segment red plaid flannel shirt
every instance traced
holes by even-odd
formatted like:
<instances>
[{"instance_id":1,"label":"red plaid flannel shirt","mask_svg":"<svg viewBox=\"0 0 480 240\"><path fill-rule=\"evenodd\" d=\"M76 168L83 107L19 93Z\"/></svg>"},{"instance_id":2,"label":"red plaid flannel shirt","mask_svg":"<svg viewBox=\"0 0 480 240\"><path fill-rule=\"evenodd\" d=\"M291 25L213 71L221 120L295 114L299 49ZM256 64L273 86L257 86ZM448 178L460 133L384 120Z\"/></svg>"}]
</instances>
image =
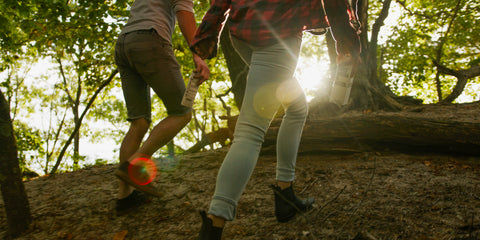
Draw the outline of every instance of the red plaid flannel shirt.
<instances>
[{"instance_id":1,"label":"red plaid flannel shirt","mask_svg":"<svg viewBox=\"0 0 480 240\"><path fill-rule=\"evenodd\" d=\"M215 57L216 53L218 40L226 18L228 17L229 24L229 28L231 35L250 44L257 46L267 46L275 43L280 39L301 34L305 30L330 27L332 33L336 41L338 53L357 55L360 51L360 44L357 32L359 30L353 28L350 23L353 13L348 9L346 0L323 0L324 5L322 8L322 0L212 0L211 6L207 12L197 30L194 41L192 43L192 50L195 51L195 46L199 44L206 44L205 49L210 49L209 58Z\"/></svg>"}]
</instances>

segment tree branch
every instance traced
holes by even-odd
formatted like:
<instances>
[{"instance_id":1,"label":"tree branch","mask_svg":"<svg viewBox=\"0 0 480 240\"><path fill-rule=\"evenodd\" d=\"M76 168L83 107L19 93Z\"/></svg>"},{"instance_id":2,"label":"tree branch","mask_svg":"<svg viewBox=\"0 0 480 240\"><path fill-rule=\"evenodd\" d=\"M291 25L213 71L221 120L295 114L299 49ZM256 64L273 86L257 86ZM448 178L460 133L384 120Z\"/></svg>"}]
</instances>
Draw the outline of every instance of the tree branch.
<instances>
[{"instance_id":1,"label":"tree branch","mask_svg":"<svg viewBox=\"0 0 480 240\"><path fill-rule=\"evenodd\" d=\"M64 86L64 91L66 92L69 102L74 103L74 101L68 89L68 83L67 85L65 73L63 67L63 65L60 58L55 58L59 65L59 69L61 74Z\"/></svg>"},{"instance_id":2,"label":"tree branch","mask_svg":"<svg viewBox=\"0 0 480 240\"><path fill-rule=\"evenodd\" d=\"M444 33L442 37L440 38L440 42L438 47L436 51L436 55L435 60L440 64L441 60L443 52L443 47L445 44L447 40L447 36L449 35L451 28L458 13L461 7L461 4L462 0L458 0L457 4L455 8L454 13L448 25L447 29ZM444 101L442 94L442 84L441 84L439 72L438 71L435 78L435 82L436 84L438 97L440 102Z\"/></svg>"},{"instance_id":3,"label":"tree branch","mask_svg":"<svg viewBox=\"0 0 480 240\"><path fill-rule=\"evenodd\" d=\"M96 98L101 91L113 80L114 76L118 73L118 69L115 69L111 74L108 79L101 84L92 96L88 102L86 106L79 119L79 122L75 124L75 127L69 138L62 149L57 159L57 161L54 167L52 168L51 173L52 174L56 173L66 151L75 136L78 132L80 128L82 122L86 114L96 99Z\"/></svg>"},{"instance_id":4,"label":"tree branch","mask_svg":"<svg viewBox=\"0 0 480 240\"><path fill-rule=\"evenodd\" d=\"M452 91L450 95L440 101L440 103L450 103L454 101L463 91L469 79L480 76L480 65L473 66L468 69L454 70L447 67L434 60L432 61L437 68L437 72L439 73L456 77L458 80Z\"/></svg>"},{"instance_id":5,"label":"tree branch","mask_svg":"<svg viewBox=\"0 0 480 240\"><path fill-rule=\"evenodd\" d=\"M436 66L438 71L443 74L454 76L458 78L463 78L461 77L468 78L473 78L479 76L480 76L480 65L476 65L471 67L468 69L455 70L451 69L440 63L434 60L433 61L434 65Z\"/></svg>"}]
</instances>

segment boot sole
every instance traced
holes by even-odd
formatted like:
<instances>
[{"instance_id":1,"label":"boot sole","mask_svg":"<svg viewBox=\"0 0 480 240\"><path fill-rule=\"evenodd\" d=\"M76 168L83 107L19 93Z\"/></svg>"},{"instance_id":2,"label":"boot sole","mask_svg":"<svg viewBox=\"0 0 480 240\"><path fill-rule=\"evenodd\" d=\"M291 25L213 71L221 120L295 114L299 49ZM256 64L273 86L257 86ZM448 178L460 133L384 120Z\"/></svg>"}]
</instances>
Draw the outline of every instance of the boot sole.
<instances>
[{"instance_id":1,"label":"boot sole","mask_svg":"<svg viewBox=\"0 0 480 240\"><path fill-rule=\"evenodd\" d=\"M277 221L281 223L285 223L289 221L295 217L296 213L296 211L294 214L284 217L278 218L280 217L277 217Z\"/></svg>"}]
</instances>

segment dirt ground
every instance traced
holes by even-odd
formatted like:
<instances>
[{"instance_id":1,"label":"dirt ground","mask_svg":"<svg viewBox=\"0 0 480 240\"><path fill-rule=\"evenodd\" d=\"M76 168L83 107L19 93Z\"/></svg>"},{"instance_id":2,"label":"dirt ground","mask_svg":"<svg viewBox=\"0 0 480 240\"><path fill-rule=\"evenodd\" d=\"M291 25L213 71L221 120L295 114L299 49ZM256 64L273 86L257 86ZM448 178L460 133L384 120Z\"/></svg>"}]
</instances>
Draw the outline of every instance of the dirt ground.
<instances>
[{"instance_id":1,"label":"dirt ground","mask_svg":"<svg viewBox=\"0 0 480 240\"><path fill-rule=\"evenodd\" d=\"M262 156L244 194L239 202L237 218L225 227L224 239L467 239L480 239L480 162L478 157L426 156L415 156L400 154L386 155L367 153L347 156L308 155L299 157L297 165L297 179L294 186L300 196L314 196L317 204L313 210L285 224L277 223L274 216L273 194L268 185L273 182L275 171L275 158L271 156ZM31 180L25 183L34 220L31 231L19 239L194 239L200 227L199 209L206 209L213 192L215 177L226 150L194 154L180 158L178 165L173 170L161 172L155 183L167 193L165 197L157 199L124 216L116 216L114 209L117 182L113 174L115 166L103 166ZM6 233L6 218L1 205L0 236Z\"/></svg>"},{"instance_id":2,"label":"dirt ground","mask_svg":"<svg viewBox=\"0 0 480 240\"><path fill-rule=\"evenodd\" d=\"M305 214L298 215L288 223L278 223L274 216L273 193L269 186L275 180L275 156L260 156L257 166L238 205L237 218L226 226L223 239L270 239L275 240L306 239L480 239L480 157L437 155L412 155L397 153L362 153L347 155L299 155L297 163L297 178L294 186L300 197L313 196L316 200L315 208ZM116 216L114 209L117 185L117 181L113 174L116 166L112 165L93 167L79 171L36 178L25 182L34 221L30 231L18 239L173 239L195 239L202 224L197 210L207 208L215 187L215 176L228 149L224 149L181 156L175 161L163 166L154 183L167 194L162 198L155 200L124 216ZM6 223L3 201L0 201L0 237L5 237Z\"/></svg>"}]
</instances>

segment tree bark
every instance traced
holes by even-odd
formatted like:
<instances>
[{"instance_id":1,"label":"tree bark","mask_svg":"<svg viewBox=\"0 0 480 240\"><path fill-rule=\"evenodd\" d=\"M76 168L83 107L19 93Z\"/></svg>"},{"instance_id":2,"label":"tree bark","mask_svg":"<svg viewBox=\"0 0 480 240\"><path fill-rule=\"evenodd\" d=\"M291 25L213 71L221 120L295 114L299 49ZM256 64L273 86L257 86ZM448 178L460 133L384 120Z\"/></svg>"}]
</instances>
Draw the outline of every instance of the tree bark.
<instances>
[{"instance_id":1,"label":"tree bark","mask_svg":"<svg viewBox=\"0 0 480 240\"><path fill-rule=\"evenodd\" d=\"M368 43L368 16L369 18L368 12L369 4L369 0L358 0L357 4L358 8L357 11L358 15L361 25L360 41L362 50L367 49Z\"/></svg>"},{"instance_id":2,"label":"tree bark","mask_svg":"<svg viewBox=\"0 0 480 240\"><path fill-rule=\"evenodd\" d=\"M0 183L2 195L4 201L8 227L9 236L16 237L27 230L32 220L29 204L23 183L17 155L17 149L8 105L1 90L0 91L0 141L3 145L0 149Z\"/></svg>"},{"instance_id":3,"label":"tree bark","mask_svg":"<svg viewBox=\"0 0 480 240\"><path fill-rule=\"evenodd\" d=\"M299 153L324 153L328 152L345 153L376 151L397 151L411 153L445 153L480 156L480 123L453 121L445 121L423 117L407 117L396 114L357 114L343 117L318 119L312 118L307 121L302 137ZM265 136L263 153L274 153L280 119L276 119Z\"/></svg>"},{"instance_id":4,"label":"tree bark","mask_svg":"<svg viewBox=\"0 0 480 240\"><path fill-rule=\"evenodd\" d=\"M74 102L72 106L72 110L74 117L74 125L80 125L81 123L79 117L79 110L81 102L82 86L80 77L78 77L77 82L76 97ZM80 149L80 133L78 130L73 141L74 142L73 147L73 170L75 171L79 169L80 153L79 155Z\"/></svg>"},{"instance_id":5,"label":"tree bark","mask_svg":"<svg viewBox=\"0 0 480 240\"><path fill-rule=\"evenodd\" d=\"M378 34L388 14L391 1L384 1L381 13L373 25L372 34L372 38L370 42L368 40L367 28L368 24L368 0L361 0L358 5L359 7L359 16L362 26L362 32L360 36L360 40L362 47L362 55L361 53L362 62L357 71L352 88L349 103L345 108L345 110L363 110L376 111L380 110L393 111L398 111L403 108L401 104L396 101L395 96L391 91L377 76L377 48Z\"/></svg>"},{"instance_id":6,"label":"tree bark","mask_svg":"<svg viewBox=\"0 0 480 240\"><path fill-rule=\"evenodd\" d=\"M336 60L337 54L335 45L335 41L331 33L327 32L325 36L325 41L327 45L328 53L330 62L329 67L329 71L328 76L329 80L328 89L329 87L328 92L326 96L330 95L331 88L334 80L337 67L337 63Z\"/></svg>"}]
</instances>

